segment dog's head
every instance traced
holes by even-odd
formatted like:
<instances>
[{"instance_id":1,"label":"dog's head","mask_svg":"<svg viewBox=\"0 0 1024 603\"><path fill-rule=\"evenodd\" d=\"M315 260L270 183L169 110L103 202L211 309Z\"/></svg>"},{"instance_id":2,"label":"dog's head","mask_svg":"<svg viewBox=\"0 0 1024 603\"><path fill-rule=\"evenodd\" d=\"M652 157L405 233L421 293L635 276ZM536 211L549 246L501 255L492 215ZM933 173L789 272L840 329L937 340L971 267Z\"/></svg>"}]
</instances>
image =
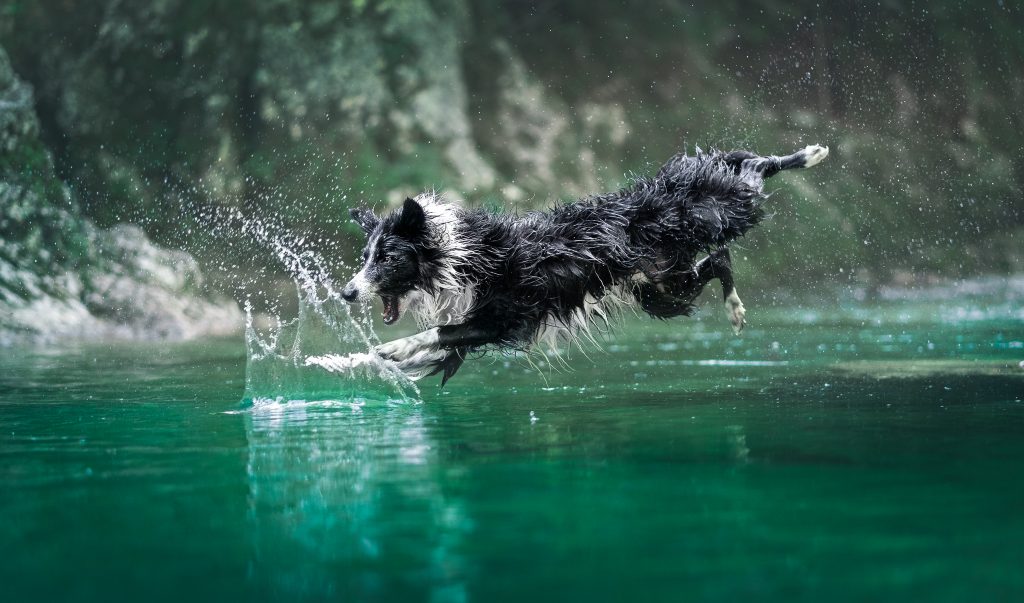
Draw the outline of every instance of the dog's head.
<instances>
[{"instance_id":1,"label":"dog's head","mask_svg":"<svg viewBox=\"0 0 1024 603\"><path fill-rule=\"evenodd\" d=\"M350 210L351 215L367 235L367 244L362 253L363 265L361 269L343 289L342 296L348 302L369 302L376 294L383 301L383 319L386 325L397 321L407 306L410 294L424 284L422 274L429 237L427 217L421 204L412 199L406 199L401 207L380 218L371 211L364 208Z\"/></svg>"}]
</instances>

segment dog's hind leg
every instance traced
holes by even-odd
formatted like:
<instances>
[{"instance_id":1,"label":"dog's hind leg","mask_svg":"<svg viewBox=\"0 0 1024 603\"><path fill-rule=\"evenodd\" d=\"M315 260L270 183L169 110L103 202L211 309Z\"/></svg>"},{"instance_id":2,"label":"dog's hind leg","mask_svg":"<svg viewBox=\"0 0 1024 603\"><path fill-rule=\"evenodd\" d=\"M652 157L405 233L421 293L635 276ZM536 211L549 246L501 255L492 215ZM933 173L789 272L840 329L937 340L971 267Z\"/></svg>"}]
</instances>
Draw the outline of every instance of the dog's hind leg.
<instances>
[{"instance_id":1,"label":"dog's hind leg","mask_svg":"<svg viewBox=\"0 0 1024 603\"><path fill-rule=\"evenodd\" d=\"M717 278L721 282L727 315L735 331L738 335L745 325L745 309L736 291L731 270L731 257L727 248L720 248L696 263L691 270L676 273L663 281L661 285L645 283L634 288L634 294L643 311L657 318L670 318L683 315L691 315L695 308L693 303L710 281Z\"/></svg>"},{"instance_id":2,"label":"dog's hind leg","mask_svg":"<svg viewBox=\"0 0 1024 603\"><path fill-rule=\"evenodd\" d=\"M668 292L661 291L657 286L651 283L645 283L636 287L634 291L635 296L642 309L653 317L665 319L680 316L690 316L695 309L692 303L692 297L681 297Z\"/></svg>"},{"instance_id":3,"label":"dog's hind leg","mask_svg":"<svg viewBox=\"0 0 1024 603\"><path fill-rule=\"evenodd\" d=\"M691 299L696 298L708 283L716 278L721 282L726 312L735 333L739 334L745 326L745 309L736 291L733 279L731 263L731 256L727 248L720 248L698 262L691 273L680 282L681 291L680 295Z\"/></svg>"},{"instance_id":4,"label":"dog's hind leg","mask_svg":"<svg viewBox=\"0 0 1024 603\"><path fill-rule=\"evenodd\" d=\"M738 335L745 326L745 309L741 300L736 291L731 268L731 256L727 248L722 248L714 252L703 260L709 263L714 276L719 279L722 288L726 312L734 331Z\"/></svg>"}]
</instances>

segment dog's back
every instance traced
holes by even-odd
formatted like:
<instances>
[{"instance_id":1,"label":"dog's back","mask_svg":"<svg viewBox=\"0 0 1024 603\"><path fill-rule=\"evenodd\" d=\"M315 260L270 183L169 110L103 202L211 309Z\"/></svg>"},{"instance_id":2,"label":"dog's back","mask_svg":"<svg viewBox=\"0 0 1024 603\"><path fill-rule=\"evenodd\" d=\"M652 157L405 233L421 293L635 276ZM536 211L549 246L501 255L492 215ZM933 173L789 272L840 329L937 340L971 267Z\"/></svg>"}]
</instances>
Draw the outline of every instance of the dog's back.
<instances>
[{"instance_id":1,"label":"dog's back","mask_svg":"<svg viewBox=\"0 0 1024 603\"><path fill-rule=\"evenodd\" d=\"M782 170L814 165L828 153L824 147L808 147L786 157L761 157L745 151L704 153L698 149L695 155L678 154L665 163L653 178L641 178L619 191L592 197L554 209L550 213L532 220L523 236L528 240L534 239L543 245L542 253L556 273L588 275L587 292L599 298L603 289L613 284L645 282L663 284L683 272L692 271L697 254L725 247L760 221L763 216L764 180ZM556 288L565 289L566 283L555 283Z\"/></svg>"}]
</instances>

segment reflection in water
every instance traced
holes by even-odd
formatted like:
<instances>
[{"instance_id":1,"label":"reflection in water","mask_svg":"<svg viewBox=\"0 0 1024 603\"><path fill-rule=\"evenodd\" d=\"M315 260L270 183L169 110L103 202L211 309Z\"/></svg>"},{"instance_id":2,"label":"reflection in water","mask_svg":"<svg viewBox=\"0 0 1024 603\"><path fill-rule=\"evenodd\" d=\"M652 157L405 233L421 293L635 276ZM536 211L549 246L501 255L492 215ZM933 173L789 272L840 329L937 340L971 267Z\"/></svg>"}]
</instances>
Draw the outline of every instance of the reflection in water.
<instances>
[{"instance_id":1,"label":"reflection in water","mask_svg":"<svg viewBox=\"0 0 1024 603\"><path fill-rule=\"evenodd\" d=\"M464 601L465 565L458 552L470 525L462 503L447 497L441 486L441 478L451 484L458 469L448 464L442 473L421 411L418 388L390 363L367 353L378 342L367 313L355 317L332 286L329 264L294 237L259 220L233 215L244 231L272 251L295 281L298 294L298 316L261 331L256 326L251 309L247 306L246 423L248 458L249 510L254 553L249 576L259 593L267 590L290 599L334 597L358 599L385 597Z\"/></svg>"},{"instance_id":2,"label":"reflection in water","mask_svg":"<svg viewBox=\"0 0 1024 603\"><path fill-rule=\"evenodd\" d=\"M249 511L254 554L249 574L257 590L299 599L329 596L358 600L392 597L455 601L465 600L466 562L459 552L471 529L464 502L446 493L440 483L450 483L458 469L449 465L441 472L420 404L398 403L370 406L349 403L293 404L257 404L245 415L248 450Z\"/></svg>"},{"instance_id":3,"label":"reflection in water","mask_svg":"<svg viewBox=\"0 0 1024 603\"><path fill-rule=\"evenodd\" d=\"M731 457L739 463L749 463L749 456L750 450L747 444L746 436L742 425L728 425L726 428L726 439L729 452Z\"/></svg>"}]
</instances>

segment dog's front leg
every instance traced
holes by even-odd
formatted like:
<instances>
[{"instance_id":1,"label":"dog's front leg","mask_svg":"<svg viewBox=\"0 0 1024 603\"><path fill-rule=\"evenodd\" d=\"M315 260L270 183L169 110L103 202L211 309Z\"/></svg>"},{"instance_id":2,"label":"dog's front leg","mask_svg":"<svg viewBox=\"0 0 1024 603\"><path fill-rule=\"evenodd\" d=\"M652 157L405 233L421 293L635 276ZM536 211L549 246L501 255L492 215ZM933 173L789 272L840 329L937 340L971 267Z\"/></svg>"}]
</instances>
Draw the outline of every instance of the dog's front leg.
<instances>
[{"instance_id":1,"label":"dog's front leg","mask_svg":"<svg viewBox=\"0 0 1024 603\"><path fill-rule=\"evenodd\" d=\"M435 327L411 336L385 343L375 348L376 353L384 358L400 363L407 360L420 353L439 349L439 328Z\"/></svg>"},{"instance_id":2,"label":"dog's front leg","mask_svg":"<svg viewBox=\"0 0 1024 603\"><path fill-rule=\"evenodd\" d=\"M500 334L496 328L470 323L464 323L455 325L446 325L426 330L414 335L380 345L375 350L378 354L385 358L400 362L420 353L442 349L467 348L473 348L499 342Z\"/></svg>"},{"instance_id":3,"label":"dog's front leg","mask_svg":"<svg viewBox=\"0 0 1024 603\"><path fill-rule=\"evenodd\" d=\"M443 371L442 385L458 370L468 352L475 348L500 342L501 334L498 329L471 323L454 325L446 325L427 330L412 336L393 341L377 347L375 351L383 357L396 362L401 369L415 378Z\"/></svg>"},{"instance_id":4,"label":"dog's front leg","mask_svg":"<svg viewBox=\"0 0 1024 603\"><path fill-rule=\"evenodd\" d=\"M433 328L408 337L383 344L375 348L376 353L386 359L394 362L401 371L414 380L431 375L443 369L451 363L452 351L443 349L438 344L439 337L438 328Z\"/></svg>"}]
</instances>

